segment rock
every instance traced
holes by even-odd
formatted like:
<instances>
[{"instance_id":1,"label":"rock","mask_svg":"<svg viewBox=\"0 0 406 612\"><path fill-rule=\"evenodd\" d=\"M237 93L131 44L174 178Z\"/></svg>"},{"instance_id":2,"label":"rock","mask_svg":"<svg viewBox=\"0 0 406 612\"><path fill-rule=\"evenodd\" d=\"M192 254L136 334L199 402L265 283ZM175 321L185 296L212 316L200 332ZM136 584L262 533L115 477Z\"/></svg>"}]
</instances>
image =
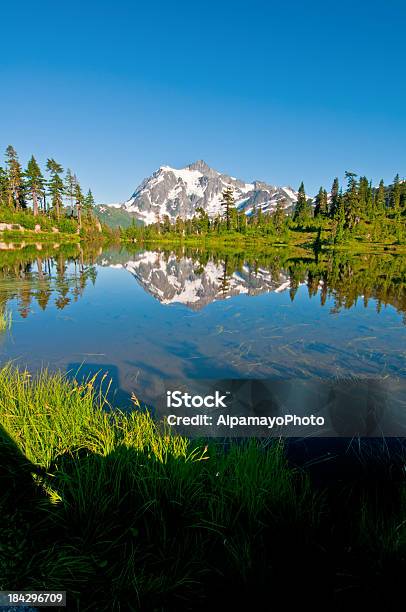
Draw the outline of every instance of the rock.
<instances>
[{"instance_id":1,"label":"rock","mask_svg":"<svg viewBox=\"0 0 406 612\"><path fill-rule=\"evenodd\" d=\"M3 231L10 230L24 231L24 229L21 225L17 224L7 223L0 223L0 231Z\"/></svg>"}]
</instances>

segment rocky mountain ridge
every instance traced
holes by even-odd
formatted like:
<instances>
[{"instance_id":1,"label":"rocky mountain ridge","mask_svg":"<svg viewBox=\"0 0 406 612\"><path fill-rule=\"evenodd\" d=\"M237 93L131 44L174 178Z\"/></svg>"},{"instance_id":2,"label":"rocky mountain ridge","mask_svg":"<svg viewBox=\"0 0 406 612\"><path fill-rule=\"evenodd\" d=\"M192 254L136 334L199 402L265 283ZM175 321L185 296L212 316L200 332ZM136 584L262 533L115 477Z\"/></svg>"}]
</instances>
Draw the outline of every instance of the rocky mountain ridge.
<instances>
[{"instance_id":1,"label":"rocky mountain ridge","mask_svg":"<svg viewBox=\"0 0 406 612\"><path fill-rule=\"evenodd\" d=\"M185 219L190 218L197 214L197 209L202 208L212 218L222 213L221 199L224 188L231 187L233 191L236 207L249 216L260 210L265 213L274 211L279 201L287 212L291 210L297 199L297 192L290 187L278 187L256 180L250 183L220 172L210 167L202 159L183 168L178 169L167 166L162 166L148 178L144 179L127 201L121 204L111 206L131 214L136 220L146 225L161 221L166 216L173 222L178 217Z\"/></svg>"}]
</instances>

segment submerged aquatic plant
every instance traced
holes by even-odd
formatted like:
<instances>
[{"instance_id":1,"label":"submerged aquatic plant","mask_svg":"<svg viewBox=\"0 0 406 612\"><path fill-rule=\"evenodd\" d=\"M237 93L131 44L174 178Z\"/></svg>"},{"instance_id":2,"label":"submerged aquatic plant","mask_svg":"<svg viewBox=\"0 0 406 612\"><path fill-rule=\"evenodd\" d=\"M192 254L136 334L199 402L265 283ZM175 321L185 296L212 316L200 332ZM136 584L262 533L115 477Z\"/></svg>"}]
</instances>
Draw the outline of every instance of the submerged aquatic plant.
<instances>
[{"instance_id":1,"label":"submerged aquatic plant","mask_svg":"<svg viewBox=\"0 0 406 612\"><path fill-rule=\"evenodd\" d=\"M8 330L11 329L12 323L12 312L6 309L4 310L0 310L0 332L3 332Z\"/></svg>"}]
</instances>

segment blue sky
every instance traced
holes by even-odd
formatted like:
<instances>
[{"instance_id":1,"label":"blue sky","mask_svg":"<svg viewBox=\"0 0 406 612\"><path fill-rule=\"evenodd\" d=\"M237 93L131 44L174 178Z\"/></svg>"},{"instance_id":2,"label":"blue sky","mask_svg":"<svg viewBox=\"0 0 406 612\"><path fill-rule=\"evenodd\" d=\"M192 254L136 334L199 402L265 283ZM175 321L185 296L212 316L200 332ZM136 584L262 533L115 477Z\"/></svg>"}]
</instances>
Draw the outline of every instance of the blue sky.
<instances>
[{"instance_id":1,"label":"blue sky","mask_svg":"<svg viewBox=\"0 0 406 612\"><path fill-rule=\"evenodd\" d=\"M298 186L302 178L309 193L350 169L378 181L382 177L388 182L396 172L406 176L406 47L405 42L406 4L403 0L267 2L263 1L150 2L98 1L59 3L43 0L39 3L18 1L1 6L1 46L0 145L2 149L12 142L24 163L33 152L42 163L50 156L75 170L84 187L91 186L99 203L125 200L141 180L163 164L179 167L201 158L217 169L248 180L261 179L276 184Z\"/></svg>"}]
</instances>

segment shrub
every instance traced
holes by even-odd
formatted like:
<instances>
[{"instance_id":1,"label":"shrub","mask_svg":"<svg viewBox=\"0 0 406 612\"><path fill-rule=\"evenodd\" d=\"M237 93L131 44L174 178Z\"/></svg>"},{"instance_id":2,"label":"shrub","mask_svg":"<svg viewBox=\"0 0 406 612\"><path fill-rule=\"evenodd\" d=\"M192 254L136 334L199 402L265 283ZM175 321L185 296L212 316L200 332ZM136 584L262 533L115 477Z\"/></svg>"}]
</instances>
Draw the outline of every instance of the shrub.
<instances>
[{"instance_id":1,"label":"shrub","mask_svg":"<svg viewBox=\"0 0 406 612\"><path fill-rule=\"evenodd\" d=\"M75 233L77 230L77 222L73 219L67 218L63 218L58 221L58 222L53 224L54 226L58 228L60 232L67 233Z\"/></svg>"},{"instance_id":2,"label":"shrub","mask_svg":"<svg viewBox=\"0 0 406 612\"><path fill-rule=\"evenodd\" d=\"M7 208L2 208L0 211L0 222L9 223L16 226L14 229L19 229L18 226L22 226L26 229L34 229L36 222L37 222L31 210L21 211L12 211Z\"/></svg>"}]
</instances>

